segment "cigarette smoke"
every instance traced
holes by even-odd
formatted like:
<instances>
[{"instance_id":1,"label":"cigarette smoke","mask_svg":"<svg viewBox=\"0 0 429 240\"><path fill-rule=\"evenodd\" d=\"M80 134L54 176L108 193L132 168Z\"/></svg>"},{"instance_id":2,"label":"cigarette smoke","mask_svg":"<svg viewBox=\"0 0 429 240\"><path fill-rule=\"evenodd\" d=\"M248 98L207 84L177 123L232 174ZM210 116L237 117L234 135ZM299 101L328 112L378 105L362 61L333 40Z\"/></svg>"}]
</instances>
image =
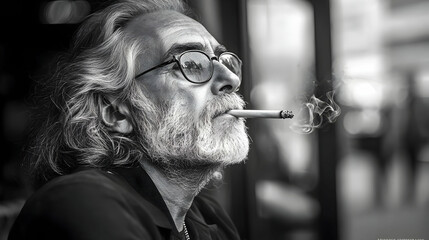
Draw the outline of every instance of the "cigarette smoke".
<instances>
[{"instance_id":1,"label":"cigarette smoke","mask_svg":"<svg viewBox=\"0 0 429 240\"><path fill-rule=\"evenodd\" d=\"M308 102L302 104L302 106L299 110L294 119L294 121L290 127L294 132L304 134L310 134L315 129L323 127L326 122L334 123L341 114L341 109L338 105L334 100L334 91L331 91L326 94L328 102L323 101L313 95Z\"/></svg>"}]
</instances>

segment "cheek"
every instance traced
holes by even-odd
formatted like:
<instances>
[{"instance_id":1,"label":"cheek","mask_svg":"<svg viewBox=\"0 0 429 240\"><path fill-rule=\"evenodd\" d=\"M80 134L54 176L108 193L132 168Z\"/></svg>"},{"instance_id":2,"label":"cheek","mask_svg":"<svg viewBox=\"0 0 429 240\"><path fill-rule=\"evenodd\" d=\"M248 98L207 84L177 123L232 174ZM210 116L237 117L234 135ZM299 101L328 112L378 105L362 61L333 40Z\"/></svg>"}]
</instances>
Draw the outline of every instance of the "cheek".
<instances>
[{"instance_id":1,"label":"cheek","mask_svg":"<svg viewBox=\"0 0 429 240\"><path fill-rule=\"evenodd\" d=\"M196 120L199 116L200 108L202 108L198 95L194 93L189 91L189 89L177 89L175 93L174 92L174 97L171 99L172 103L181 105L180 106L181 110L186 111L187 114L194 117L193 121L194 120Z\"/></svg>"},{"instance_id":2,"label":"cheek","mask_svg":"<svg viewBox=\"0 0 429 240\"><path fill-rule=\"evenodd\" d=\"M187 106L185 106L194 116L196 121L198 121L201 114L205 108L209 99L209 93L205 87L200 85L193 85L184 90L180 91L179 90L181 96L185 99L186 103Z\"/></svg>"},{"instance_id":3,"label":"cheek","mask_svg":"<svg viewBox=\"0 0 429 240\"><path fill-rule=\"evenodd\" d=\"M205 108L210 97L211 92L209 84L197 85L199 84L194 84L182 79L176 79L167 74L155 79L147 79L147 81L140 83L144 94L154 100L158 106L166 104L170 106L173 104L179 104L182 110L194 117L193 121L198 121L201 113Z\"/></svg>"},{"instance_id":4,"label":"cheek","mask_svg":"<svg viewBox=\"0 0 429 240\"><path fill-rule=\"evenodd\" d=\"M168 79L160 78L153 78L151 79L146 79L139 84L144 95L149 98L160 107L162 104L170 102L172 98L173 98L175 93L174 86L172 86L171 82L168 81Z\"/></svg>"}]
</instances>

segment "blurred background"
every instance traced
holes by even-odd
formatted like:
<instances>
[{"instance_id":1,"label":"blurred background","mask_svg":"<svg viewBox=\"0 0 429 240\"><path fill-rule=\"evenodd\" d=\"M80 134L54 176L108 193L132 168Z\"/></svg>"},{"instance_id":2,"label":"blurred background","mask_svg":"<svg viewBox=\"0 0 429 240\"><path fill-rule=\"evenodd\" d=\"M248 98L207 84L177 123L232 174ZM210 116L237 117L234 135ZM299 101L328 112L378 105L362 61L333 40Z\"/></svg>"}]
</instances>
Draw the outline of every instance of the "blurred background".
<instances>
[{"instance_id":1,"label":"blurred background","mask_svg":"<svg viewBox=\"0 0 429 240\"><path fill-rule=\"evenodd\" d=\"M248 108L293 110L297 116L292 120L270 120L252 119L247 121L252 142L248 162L226 170L222 187L207 189L224 205L236 224L243 239L325 240L350 240L386 238L429 239L429 103L429 0L188 0L198 18L217 39L242 58L245 65L241 92L248 104ZM25 139L28 120L27 102L35 78L39 78L58 54L69 46L69 41L82 19L100 6L101 1L88 0L76 1L67 0L47 1L35 0L26 2L9 0L0 2L0 21L2 32L0 36L0 124L2 153L0 164L0 240L6 239L10 226L32 190L26 187L22 167L22 145ZM334 123L324 123L312 132L308 127L314 96L342 111ZM333 95L333 102L327 98L327 93Z\"/></svg>"}]
</instances>

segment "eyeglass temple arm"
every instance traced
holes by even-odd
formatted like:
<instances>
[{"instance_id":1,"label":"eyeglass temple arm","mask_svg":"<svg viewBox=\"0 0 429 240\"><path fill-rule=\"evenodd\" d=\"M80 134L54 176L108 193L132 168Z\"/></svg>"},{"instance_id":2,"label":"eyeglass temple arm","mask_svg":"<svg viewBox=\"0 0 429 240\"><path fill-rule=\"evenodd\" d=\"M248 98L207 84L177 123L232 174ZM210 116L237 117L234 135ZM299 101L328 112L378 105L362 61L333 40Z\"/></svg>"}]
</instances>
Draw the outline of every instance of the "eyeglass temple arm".
<instances>
[{"instance_id":1,"label":"eyeglass temple arm","mask_svg":"<svg viewBox=\"0 0 429 240\"><path fill-rule=\"evenodd\" d=\"M145 71L135 76L135 80L136 79L145 74L151 71L156 69L167 65L172 63L176 61L176 59L174 58L170 60L160 64Z\"/></svg>"}]
</instances>

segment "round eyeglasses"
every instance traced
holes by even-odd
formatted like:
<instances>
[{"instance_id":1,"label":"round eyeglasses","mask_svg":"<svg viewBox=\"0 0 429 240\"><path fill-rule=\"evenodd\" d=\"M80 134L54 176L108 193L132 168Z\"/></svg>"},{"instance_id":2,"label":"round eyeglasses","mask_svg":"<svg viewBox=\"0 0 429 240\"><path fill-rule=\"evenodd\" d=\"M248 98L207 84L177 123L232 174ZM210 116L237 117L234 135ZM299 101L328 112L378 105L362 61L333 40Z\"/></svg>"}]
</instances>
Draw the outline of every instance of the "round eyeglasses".
<instances>
[{"instance_id":1,"label":"round eyeglasses","mask_svg":"<svg viewBox=\"0 0 429 240\"><path fill-rule=\"evenodd\" d=\"M177 56L173 56L171 60L167 61L149 69L135 76L137 78L151 71L166 65L173 63L177 63L184 77L190 82L199 84L207 82L212 78L214 71L214 67L213 60L216 60L222 64L241 79L241 72L242 62L236 54L229 52L225 52L219 55L219 57L209 57L205 52L198 50L190 50L182 53Z\"/></svg>"}]
</instances>

